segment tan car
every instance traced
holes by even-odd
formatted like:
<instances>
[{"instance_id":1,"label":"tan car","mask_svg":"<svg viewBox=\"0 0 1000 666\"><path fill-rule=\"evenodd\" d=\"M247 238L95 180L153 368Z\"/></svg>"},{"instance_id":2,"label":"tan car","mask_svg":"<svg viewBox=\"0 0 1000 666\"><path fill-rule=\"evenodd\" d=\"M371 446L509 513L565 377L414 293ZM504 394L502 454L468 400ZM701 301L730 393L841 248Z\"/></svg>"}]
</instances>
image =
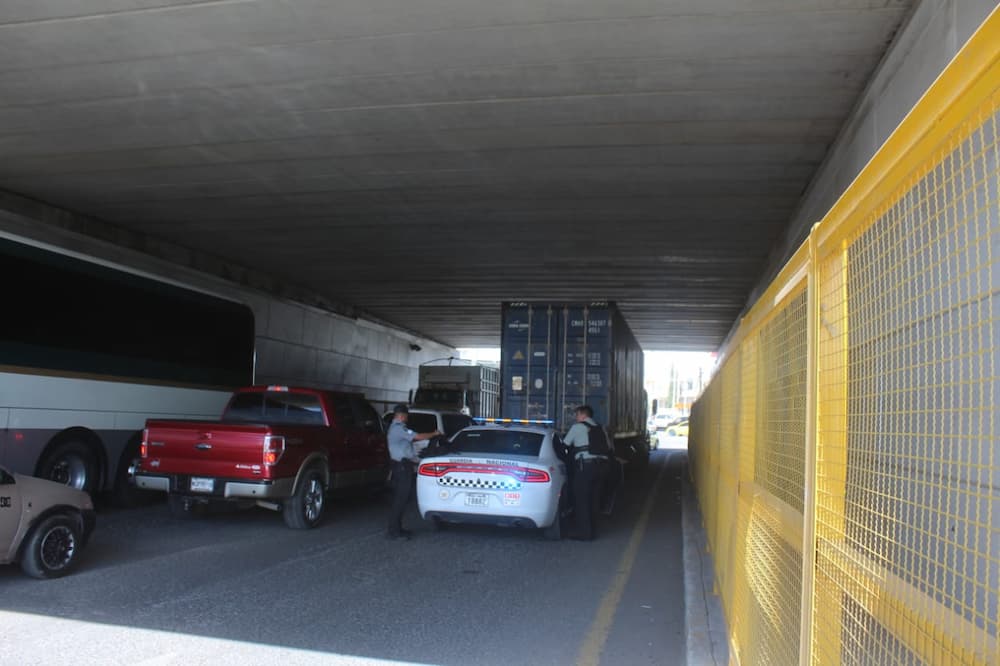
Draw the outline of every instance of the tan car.
<instances>
[{"instance_id":1,"label":"tan car","mask_svg":"<svg viewBox=\"0 0 1000 666\"><path fill-rule=\"evenodd\" d=\"M55 578L69 573L75 565L95 525L95 515L92 501L87 493L52 481L10 473L0 467L0 564L18 563L27 574L37 578Z\"/></svg>"}]
</instances>

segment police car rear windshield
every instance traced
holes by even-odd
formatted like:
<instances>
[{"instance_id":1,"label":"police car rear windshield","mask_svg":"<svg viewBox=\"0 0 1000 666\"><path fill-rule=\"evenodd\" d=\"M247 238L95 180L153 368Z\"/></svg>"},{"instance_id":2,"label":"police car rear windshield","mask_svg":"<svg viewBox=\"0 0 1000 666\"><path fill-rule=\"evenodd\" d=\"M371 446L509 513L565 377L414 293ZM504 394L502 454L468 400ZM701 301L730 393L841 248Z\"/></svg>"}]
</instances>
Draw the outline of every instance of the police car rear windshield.
<instances>
[{"instance_id":1,"label":"police car rear windshield","mask_svg":"<svg viewBox=\"0 0 1000 666\"><path fill-rule=\"evenodd\" d=\"M459 433L452 442L452 453L481 453L538 456L544 439L543 434L503 429L470 430Z\"/></svg>"}]
</instances>

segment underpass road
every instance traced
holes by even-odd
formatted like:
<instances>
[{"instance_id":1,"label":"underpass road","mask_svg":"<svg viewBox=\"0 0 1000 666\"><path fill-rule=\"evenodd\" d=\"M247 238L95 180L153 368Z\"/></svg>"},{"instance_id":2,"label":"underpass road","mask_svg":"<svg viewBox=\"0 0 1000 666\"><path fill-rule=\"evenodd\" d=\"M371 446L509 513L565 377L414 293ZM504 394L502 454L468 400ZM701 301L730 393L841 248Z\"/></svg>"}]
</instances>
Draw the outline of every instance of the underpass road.
<instances>
[{"instance_id":1,"label":"underpass road","mask_svg":"<svg viewBox=\"0 0 1000 666\"><path fill-rule=\"evenodd\" d=\"M681 449L654 451L648 468L633 478L613 517L604 519L597 542L550 542L531 531L480 527L455 527L434 534L413 510L406 524L417 532L410 542L387 541L383 536L389 498L336 500L324 525L313 531L289 531L278 514L261 509L221 512L193 521L172 520L165 505L100 512L97 530L76 574L56 581L36 581L23 576L16 566L0 567L0 653L3 664L150 664L359 663L400 662L426 664L684 664L684 598L680 493L687 453Z\"/></svg>"}]
</instances>

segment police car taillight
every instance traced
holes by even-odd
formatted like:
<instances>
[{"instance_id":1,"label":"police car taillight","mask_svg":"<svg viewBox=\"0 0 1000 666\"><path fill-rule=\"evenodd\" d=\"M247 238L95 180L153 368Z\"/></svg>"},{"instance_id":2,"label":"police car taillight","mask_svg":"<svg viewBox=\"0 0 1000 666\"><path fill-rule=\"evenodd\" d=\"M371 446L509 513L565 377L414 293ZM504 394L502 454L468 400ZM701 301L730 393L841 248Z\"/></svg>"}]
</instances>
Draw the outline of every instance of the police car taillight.
<instances>
[{"instance_id":1,"label":"police car taillight","mask_svg":"<svg viewBox=\"0 0 1000 666\"><path fill-rule=\"evenodd\" d=\"M429 463L420 466L418 472L422 476L440 477L453 470L453 465L441 463Z\"/></svg>"},{"instance_id":2,"label":"police car taillight","mask_svg":"<svg viewBox=\"0 0 1000 666\"><path fill-rule=\"evenodd\" d=\"M519 468L523 469L524 475L520 480L524 482L530 482L546 483L550 481L550 476L546 471L530 468Z\"/></svg>"},{"instance_id":3,"label":"police car taillight","mask_svg":"<svg viewBox=\"0 0 1000 666\"><path fill-rule=\"evenodd\" d=\"M265 435L264 439L263 456L264 465L269 467L275 465L280 459L285 449L285 440L284 436Z\"/></svg>"},{"instance_id":4,"label":"police car taillight","mask_svg":"<svg viewBox=\"0 0 1000 666\"><path fill-rule=\"evenodd\" d=\"M144 459L148 457L148 429L144 429L142 432L142 437L140 447L140 457Z\"/></svg>"}]
</instances>

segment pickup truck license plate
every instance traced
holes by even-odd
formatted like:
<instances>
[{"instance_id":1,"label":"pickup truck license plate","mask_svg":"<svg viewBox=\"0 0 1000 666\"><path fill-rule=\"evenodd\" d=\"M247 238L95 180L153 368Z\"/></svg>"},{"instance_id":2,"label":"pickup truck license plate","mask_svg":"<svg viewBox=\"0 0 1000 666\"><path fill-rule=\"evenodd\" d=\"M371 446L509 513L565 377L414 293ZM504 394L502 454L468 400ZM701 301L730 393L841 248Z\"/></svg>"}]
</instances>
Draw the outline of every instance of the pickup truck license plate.
<instances>
[{"instance_id":1,"label":"pickup truck license plate","mask_svg":"<svg viewBox=\"0 0 1000 666\"><path fill-rule=\"evenodd\" d=\"M467 493L465 500L465 504L468 506L479 506L484 507L488 506L489 495L483 493Z\"/></svg>"},{"instance_id":2,"label":"pickup truck license plate","mask_svg":"<svg viewBox=\"0 0 1000 666\"><path fill-rule=\"evenodd\" d=\"M193 492L206 492L211 493L214 489L214 479L210 478L192 477L190 480L190 490Z\"/></svg>"}]
</instances>

